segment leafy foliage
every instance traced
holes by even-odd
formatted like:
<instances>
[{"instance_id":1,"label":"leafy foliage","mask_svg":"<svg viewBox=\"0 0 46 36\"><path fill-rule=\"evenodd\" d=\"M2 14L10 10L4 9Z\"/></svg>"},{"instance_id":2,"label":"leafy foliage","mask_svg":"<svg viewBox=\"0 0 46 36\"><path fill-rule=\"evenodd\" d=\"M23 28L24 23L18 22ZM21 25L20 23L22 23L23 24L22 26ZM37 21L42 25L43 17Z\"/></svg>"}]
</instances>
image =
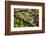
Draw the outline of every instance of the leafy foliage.
<instances>
[{"instance_id":1,"label":"leafy foliage","mask_svg":"<svg viewBox=\"0 0 46 36\"><path fill-rule=\"evenodd\" d=\"M37 9L30 9L31 11L30 13L29 9L23 9L19 8L21 9L16 8L15 10L14 8L14 27L32 27L39 26L39 10ZM28 11L27 12L27 10L28 10Z\"/></svg>"}]
</instances>

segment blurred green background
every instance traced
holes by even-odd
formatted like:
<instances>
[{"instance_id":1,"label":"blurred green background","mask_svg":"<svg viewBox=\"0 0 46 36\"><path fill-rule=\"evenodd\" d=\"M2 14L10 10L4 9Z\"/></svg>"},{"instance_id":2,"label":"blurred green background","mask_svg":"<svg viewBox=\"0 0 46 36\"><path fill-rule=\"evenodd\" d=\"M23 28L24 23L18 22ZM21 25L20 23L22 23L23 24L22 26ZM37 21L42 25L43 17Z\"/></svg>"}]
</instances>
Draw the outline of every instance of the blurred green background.
<instances>
[{"instance_id":1,"label":"blurred green background","mask_svg":"<svg viewBox=\"0 0 46 36\"><path fill-rule=\"evenodd\" d=\"M34 27L39 26L39 9L30 9L18 8L14 8L14 27Z\"/></svg>"}]
</instances>

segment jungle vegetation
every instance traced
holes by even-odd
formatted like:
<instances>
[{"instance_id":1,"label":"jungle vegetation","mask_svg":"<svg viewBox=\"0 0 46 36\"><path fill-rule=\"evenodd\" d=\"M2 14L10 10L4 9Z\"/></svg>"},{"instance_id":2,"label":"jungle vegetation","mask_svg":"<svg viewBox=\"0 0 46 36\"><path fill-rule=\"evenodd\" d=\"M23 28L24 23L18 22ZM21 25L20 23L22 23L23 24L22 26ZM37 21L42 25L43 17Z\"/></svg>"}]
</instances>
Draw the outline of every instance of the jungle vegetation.
<instances>
[{"instance_id":1,"label":"jungle vegetation","mask_svg":"<svg viewBox=\"0 0 46 36\"><path fill-rule=\"evenodd\" d=\"M20 8L14 8L14 27L34 27L39 26L39 9L26 9L22 8L24 9Z\"/></svg>"}]
</instances>

